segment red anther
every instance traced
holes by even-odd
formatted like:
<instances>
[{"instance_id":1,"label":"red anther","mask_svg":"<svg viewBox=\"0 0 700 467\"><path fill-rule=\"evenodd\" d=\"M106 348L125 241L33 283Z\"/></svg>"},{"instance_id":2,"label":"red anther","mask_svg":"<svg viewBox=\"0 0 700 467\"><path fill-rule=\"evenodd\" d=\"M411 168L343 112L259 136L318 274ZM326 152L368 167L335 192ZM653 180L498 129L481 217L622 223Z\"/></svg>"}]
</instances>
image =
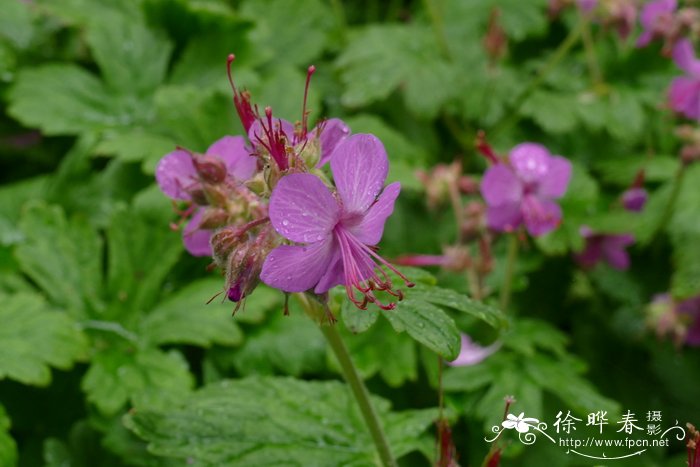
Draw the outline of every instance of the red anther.
<instances>
[{"instance_id":1,"label":"red anther","mask_svg":"<svg viewBox=\"0 0 700 467\"><path fill-rule=\"evenodd\" d=\"M478 130L475 145L476 149L492 164L497 164L501 162L499 158L493 149L488 142L486 138L485 132L482 130Z\"/></svg>"}]
</instances>

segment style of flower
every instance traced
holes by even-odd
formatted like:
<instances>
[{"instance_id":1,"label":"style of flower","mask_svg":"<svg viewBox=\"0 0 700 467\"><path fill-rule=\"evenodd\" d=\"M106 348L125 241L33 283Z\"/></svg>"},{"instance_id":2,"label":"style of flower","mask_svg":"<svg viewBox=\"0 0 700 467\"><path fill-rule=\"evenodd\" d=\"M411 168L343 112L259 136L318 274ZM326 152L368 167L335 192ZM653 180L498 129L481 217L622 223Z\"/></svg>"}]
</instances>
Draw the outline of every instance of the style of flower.
<instances>
[{"instance_id":1,"label":"style of flower","mask_svg":"<svg viewBox=\"0 0 700 467\"><path fill-rule=\"evenodd\" d=\"M636 47L646 47L655 37L661 37L666 35L666 31L673 27L673 14L677 7L677 0L655 0L645 4L640 14L640 21L643 31L636 43Z\"/></svg>"},{"instance_id":2,"label":"style of flower","mask_svg":"<svg viewBox=\"0 0 700 467\"><path fill-rule=\"evenodd\" d=\"M384 267L399 275L410 288L413 284L377 253L375 246L382 237L385 221L393 212L395 200L401 190L398 181L383 188L388 171L388 159L383 145L374 135L356 134L342 141L335 150L330 164L337 192L336 197L317 176L306 173L294 173L282 177L271 194L268 214L272 225L281 236L298 245L280 245L267 256L260 278L264 283L287 292L301 292L313 289L316 294L323 294L336 285L344 285L349 298L359 308L364 309L368 303L374 303L384 309L394 309L395 303L383 304L375 295L375 291L385 291L400 300L402 296L401 290L395 291Z\"/></svg>"},{"instance_id":3,"label":"style of flower","mask_svg":"<svg viewBox=\"0 0 700 467\"><path fill-rule=\"evenodd\" d=\"M684 39L677 42L673 50L673 59L677 66L686 72L686 76L674 78L671 84L668 95L670 107L675 111L691 119L700 119L700 61L696 58L692 43L688 39Z\"/></svg>"},{"instance_id":4,"label":"style of flower","mask_svg":"<svg viewBox=\"0 0 700 467\"><path fill-rule=\"evenodd\" d=\"M629 268L630 264L629 256L625 248L634 243L635 239L631 234L609 234L595 233L587 226L580 227L580 235L585 239L586 243L584 250L574 257L577 263L585 268L591 268L596 265L599 261L604 261L614 268L620 270L625 270Z\"/></svg>"},{"instance_id":5,"label":"style of flower","mask_svg":"<svg viewBox=\"0 0 700 467\"><path fill-rule=\"evenodd\" d=\"M448 365L456 367L463 366L471 366L479 363L495 352L500 346L500 342L496 342L486 347L478 345L467 334L461 333L461 347L460 352L457 358L451 362L447 362Z\"/></svg>"},{"instance_id":6,"label":"style of flower","mask_svg":"<svg viewBox=\"0 0 700 467\"><path fill-rule=\"evenodd\" d=\"M524 418L524 412L521 412L517 417L514 415L509 413L506 418L502 423L503 428L510 429L514 428L520 433L527 433L531 427L535 427L539 422L539 420L535 418Z\"/></svg>"},{"instance_id":7,"label":"style of flower","mask_svg":"<svg viewBox=\"0 0 700 467\"><path fill-rule=\"evenodd\" d=\"M555 229L560 223L562 216L561 208L554 200L562 197L566 192L571 176L572 166L568 160L560 156L552 156L544 146L534 143L523 143L514 147L510 153L509 161L505 164L500 160L486 171L481 184L481 192L487 204L487 223L490 228L499 231L512 231L523 223L530 234L536 236L542 235Z\"/></svg>"},{"instance_id":8,"label":"style of flower","mask_svg":"<svg viewBox=\"0 0 700 467\"><path fill-rule=\"evenodd\" d=\"M212 144L203 155L196 155L184 149L178 149L168 154L161 159L156 169L156 180L162 192L173 200L186 201L192 203L187 213L192 215L183 232L183 242L188 252L195 256L210 256L212 252L209 243L212 232L206 223L207 206L213 203L225 201L224 195L220 189L228 184L235 184L249 179L256 170L256 159L250 155L243 137L225 136Z\"/></svg>"}]
</instances>

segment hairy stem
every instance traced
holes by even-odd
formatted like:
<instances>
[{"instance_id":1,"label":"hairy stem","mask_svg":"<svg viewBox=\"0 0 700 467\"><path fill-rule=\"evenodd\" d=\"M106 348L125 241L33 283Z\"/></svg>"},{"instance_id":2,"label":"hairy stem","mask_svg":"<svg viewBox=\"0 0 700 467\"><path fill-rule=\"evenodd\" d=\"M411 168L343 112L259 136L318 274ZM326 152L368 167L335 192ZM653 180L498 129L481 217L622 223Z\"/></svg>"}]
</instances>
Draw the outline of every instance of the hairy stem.
<instances>
[{"instance_id":1,"label":"hairy stem","mask_svg":"<svg viewBox=\"0 0 700 467\"><path fill-rule=\"evenodd\" d=\"M512 233L509 237L506 268L504 280L500 292L500 307L503 312L506 312L509 304L512 288L513 277L515 270L515 264L517 260L518 248L518 239L516 233Z\"/></svg>"},{"instance_id":2,"label":"hairy stem","mask_svg":"<svg viewBox=\"0 0 700 467\"><path fill-rule=\"evenodd\" d=\"M315 303L303 294L296 294L307 314L319 324L320 329L339 363L345 380L349 386L376 447L382 463L385 467L397 467L398 465L391 452L389 444L378 416L370 399L369 393L364 384L352 360L347 348L334 324L325 319L329 314L328 309L323 309L320 304Z\"/></svg>"}]
</instances>

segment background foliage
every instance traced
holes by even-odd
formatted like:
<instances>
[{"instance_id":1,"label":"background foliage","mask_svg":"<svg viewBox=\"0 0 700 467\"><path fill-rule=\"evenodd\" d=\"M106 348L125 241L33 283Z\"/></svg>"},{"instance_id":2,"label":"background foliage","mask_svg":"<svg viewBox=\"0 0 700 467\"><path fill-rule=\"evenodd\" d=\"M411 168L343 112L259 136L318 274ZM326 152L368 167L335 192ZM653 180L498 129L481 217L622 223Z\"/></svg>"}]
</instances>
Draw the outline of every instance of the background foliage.
<instances>
[{"instance_id":1,"label":"background foliage","mask_svg":"<svg viewBox=\"0 0 700 467\"><path fill-rule=\"evenodd\" d=\"M359 311L336 302L347 344L373 395L401 465L425 465L434 455L439 354L451 360L459 353L459 332L467 332L480 342L502 341L502 349L479 365L444 370L445 401L462 465L479 465L489 448L482 437L502 416L505 395L516 395L515 412L550 420L563 408L584 417L589 411L663 410L665 420L699 421L700 354L656 338L646 327L644 308L655 294L670 291L678 300L700 294L700 165L690 166L679 179L679 142L672 131L678 120L663 107L665 89L677 71L656 47L637 49L594 24L597 58L605 82L591 80L581 45L575 46L545 74L542 69L578 22L575 9L550 20L545 0L414 1L230 0L34 0L0 0L0 301L0 465L101 466L212 465L366 465L377 460L372 445L319 330L291 303L291 316L282 316L283 295L261 285L233 319L230 304L205 301L222 289L222 280L206 270L207 261L184 255L179 234L167 228L173 217L170 203L156 188L152 178L157 160L177 145L200 151L225 134L241 134L225 74L225 57L234 51L236 81L283 118L299 120L306 66L317 66L309 100L313 118L342 117L355 133L373 132L386 144L391 163L389 181L400 180L404 189L381 246L387 258L407 253L436 253L453 240L455 227L448 209L430 210L415 171L459 159L466 172L481 174L486 165L472 146L477 129L486 129L493 146L503 154L520 141L538 141L574 162L574 177L562 204L565 221L556 232L526 244L518 260L510 320L493 308L493 295L482 304L468 300L463 276L439 270L408 273L419 284L395 312ZM582 272L570 255L584 246L578 228L584 223L604 232L632 232L637 238L630 271L620 272L603 265ZM515 445L506 450L503 465L576 465L577 460L542 445L524 450ZM643 167L651 199L642 215L626 214L615 201ZM508 42L508 54L495 61L482 45L494 7ZM628 465L683 465L682 446L654 451ZM503 240L494 245L496 269L487 280L491 291L501 288L506 247ZM666 209L672 196L677 196L674 211Z\"/></svg>"}]
</instances>

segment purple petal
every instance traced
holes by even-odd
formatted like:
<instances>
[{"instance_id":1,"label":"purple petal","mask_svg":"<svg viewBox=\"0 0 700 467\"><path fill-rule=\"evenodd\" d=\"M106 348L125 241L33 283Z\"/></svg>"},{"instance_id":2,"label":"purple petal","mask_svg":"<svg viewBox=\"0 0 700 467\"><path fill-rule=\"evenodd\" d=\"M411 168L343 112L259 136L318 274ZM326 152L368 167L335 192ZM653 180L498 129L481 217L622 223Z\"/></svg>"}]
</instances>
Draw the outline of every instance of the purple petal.
<instances>
[{"instance_id":1,"label":"purple petal","mask_svg":"<svg viewBox=\"0 0 700 467\"><path fill-rule=\"evenodd\" d=\"M587 13L594 9L597 6L598 0L577 0L577 3L579 7L583 12Z\"/></svg>"},{"instance_id":2,"label":"purple petal","mask_svg":"<svg viewBox=\"0 0 700 467\"><path fill-rule=\"evenodd\" d=\"M602 253L608 263L615 269L624 270L628 269L630 264L630 260L625 248L634 242L634 237L630 235L605 235L602 241Z\"/></svg>"},{"instance_id":3,"label":"purple petal","mask_svg":"<svg viewBox=\"0 0 700 467\"><path fill-rule=\"evenodd\" d=\"M562 215L561 208L555 202L537 197L532 195L528 195L523 199L522 211L525 225L529 233L534 236L539 236L547 233L557 228L560 223Z\"/></svg>"},{"instance_id":4,"label":"purple petal","mask_svg":"<svg viewBox=\"0 0 700 467\"><path fill-rule=\"evenodd\" d=\"M520 203L509 203L496 206L489 206L487 210L487 223L490 228L502 232L511 232L522 223L522 216Z\"/></svg>"},{"instance_id":5,"label":"purple petal","mask_svg":"<svg viewBox=\"0 0 700 467\"><path fill-rule=\"evenodd\" d=\"M324 122L322 130L319 136L321 152L321 157L317 166L321 167L331 159L332 154L338 145L350 135L350 129L341 119L334 118ZM318 126L311 132L315 134L317 130Z\"/></svg>"},{"instance_id":6,"label":"purple petal","mask_svg":"<svg viewBox=\"0 0 700 467\"><path fill-rule=\"evenodd\" d=\"M331 168L336 186L344 205L344 212L364 213L371 206L382 189L388 173L388 159L383 145L379 139L370 134L356 134L348 137L337 146L331 159Z\"/></svg>"},{"instance_id":7,"label":"purple petal","mask_svg":"<svg viewBox=\"0 0 700 467\"><path fill-rule=\"evenodd\" d=\"M539 182L548 174L551 157L550 153L544 146L534 143L523 143L516 146L511 150L509 160L517 176L523 181L527 183Z\"/></svg>"},{"instance_id":8,"label":"purple petal","mask_svg":"<svg viewBox=\"0 0 700 467\"><path fill-rule=\"evenodd\" d=\"M338 203L328 189L319 178L311 174L290 174L282 178L275 187L270 198L269 215L272 225L279 234L288 239L297 242L311 243L321 241L328 236L339 220L340 210Z\"/></svg>"},{"instance_id":9,"label":"purple petal","mask_svg":"<svg viewBox=\"0 0 700 467\"><path fill-rule=\"evenodd\" d=\"M523 192L523 186L511 168L504 164L496 164L488 169L485 173L480 186L481 192L484 198L489 206L496 206L504 204L508 204L519 203L522 198Z\"/></svg>"},{"instance_id":10,"label":"purple petal","mask_svg":"<svg viewBox=\"0 0 700 467\"><path fill-rule=\"evenodd\" d=\"M210 244L210 239L213 231L200 229L199 226L201 222L204 211L203 209L197 210L183 230L183 242L186 249L192 256L211 256L212 252Z\"/></svg>"},{"instance_id":11,"label":"purple petal","mask_svg":"<svg viewBox=\"0 0 700 467\"><path fill-rule=\"evenodd\" d=\"M655 0L645 4L640 15L640 21L645 30L653 27L656 20L665 13L671 13L676 9L677 5L676 0Z\"/></svg>"},{"instance_id":12,"label":"purple petal","mask_svg":"<svg viewBox=\"0 0 700 467\"><path fill-rule=\"evenodd\" d=\"M640 212L643 208L646 203L648 196L647 191L643 188L630 188L623 193L622 198L622 202L625 209L629 211L636 212Z\"/></svg>"},{"instance_id":13,"label":"purple petal","mask_svg":"<svg viewBox=\"0 0 700 467\"><path fill-rule=\"evenodd\" d=\"M583 251L574 257L577 263L581 266L587 268L591 268L600 261L602 254L601 238L593 236L591 237L587 237L585 247Z\"/></svg>"},{"instance_id":14,"label":"purple petal","mask_svg":"<svg viewBox=\"0 0 700 467\"><path fill-rule=\"evenodd\" d=\"M246 146L246 142L244 138L240 136L226 136L214 142L207 150L206 154L220 157L224 162L227 169L227 173L240 181L245 181L251 178L257 167L257 162L255 157L250 154L250 150Z\"/></svg>"},{"instance_id":15,"label":"purple petal","mask_svg":"<svg viewBox=\"0 0 700 467\"><path fill-rule=\"evenodd\" d=\"M692 43L687 39L682 39L677 42L673 49L673 58L676 65L687 73L693 76L698 76L700 73L700 61L696 58L694 49Z\"/></svg>"},{"instance_id":16,"label":"purple petal","mask_svg":"<svg viewBox=\"0 0 700 467\"><path fill-rule=\"evenodd\" d=\"M675 111L684 115L689 118L700 119L700 81L691 78L683 77L676 77L672 82L669 91L669 103L671 108Z\"/></svg>"},{"instance_id":17,"label":"purple petal","mask_svg":"<svg viewBox=\"0 0 700 467\"><path fill-rule=\"evenodd\" d=\"M160 160L156 169L156 180L162 192L172 199L181 200L191 200L191 196L187 191L192 185L197 183L197 173L190 154L183 150L176 150L166 155Z\"/></svg>"},{"instance_id":18,"label":"purple petal","mask_svg":"<svg viewBox=\"0 0 700 467\"><path fill-rule=\"evenodd\" d=\"M332 247L334 243L330 237L325 240L306 246L297 246L283 245L272 250L264 262L260 278L266 285L288 292L301 292L311 289L319 280L328 269L334 251Z\"/></svg>"},{"instance_id":19,"label":"purple petal","mask_svg":"<svg viewBox=\"0 0 700 467\"><path fill-rule=\"evenodd\" d=\"M359 224L352 226L348 226L348 230L359 240L363 243L369 245L376 245L380 240L383 234L384 227L386 220L393 212L395 202L400 192L400 182L394 182L386 187L377 200L366 212Z\"/></svg>"},{"instance_id":20,"label":"purple petal","mask_svg":"<svg viewBox=\"0 0 700 467\"><path fill-rule=\"evenodd\" d=\"M336 247L330 260L329 265L326 271L319 280L314 290L315 293L320 294L327 292L328 290L337 285L341 285L345 283L342 259L340 249Z\"/></svg>"},{"instance_id":21,"label":"purple petal","mask_svg":"<svg viewBox=\"0 0 700 467\"><path fill-rule=\"evenodd\" d=\"M549 158L549 165L547 174L541 180L538 189L538 195L549 198L560 198L565 194L572 175L572 165L566 158L559 156L554 156Z\"/></svg>"},{"instance_id":22,"label":"purple petal","mask_svg":"<svg viewBox=\"0 0 700 467\"><path fill-rule=\"evenodd\" d=\"M653 38L653 35L651 31L647 30L644 30L637 40L635 44L637 48L641 48L645 47L650 43Z\"/></svg>"},{"instance_id":23,"label":"purple petal","mask_svg":"<svg viewBox=\"0 0 700 467\"><path fill-rule=\"evenodd\" d=\"M496 343L492 344L487 347L483 347L477 344L466 334L461 334L461 348L458 356L454 361L448 362L448 365L457 367L460 366L469 366L479 363L496 351L500 347L500 343Z\"/></svg>"}]
</instances>

